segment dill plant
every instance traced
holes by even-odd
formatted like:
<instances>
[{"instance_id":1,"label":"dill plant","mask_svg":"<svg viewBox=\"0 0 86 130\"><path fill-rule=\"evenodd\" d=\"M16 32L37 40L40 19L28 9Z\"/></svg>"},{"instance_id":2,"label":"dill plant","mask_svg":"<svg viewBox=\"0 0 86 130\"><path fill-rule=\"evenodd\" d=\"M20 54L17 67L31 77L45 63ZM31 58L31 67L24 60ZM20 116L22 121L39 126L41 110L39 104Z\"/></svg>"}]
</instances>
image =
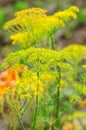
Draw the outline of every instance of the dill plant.
<instances>
[{"instance_id":1,"label":"dill plant","mask_svg":"<svg viewBox=\"0 0 86 130\"><path fill-rule=\"evenodd\" d=\"M17 77L16 82L16 87L12 90L14 93L14 100L12 101L9 99L7 95L11 95L11 94L8 90L6 93L6 98L10 107L14 113L15 110L16 120L17 118L19 122L22 129L22 130L26 130L25 129L22 123L22 117L24 113L23 112L27 110L28 105L30 105L30 101L35 102L35 106L33 108L35 109L34 114L34 116L32 116L33 121L32 130L38 129L39 126L37 126L37 121L39 117L39 110L41 103L42 99L43 99L46 92L48 92L49 94L49 90L50 88L50 95L54 104L53 105L53 109L49 112L54 115L51 118L51 123L49 127L50 130L53 126L55 130L56 129L60 129L60 99L60 97L61 75L62 71L72 70L70 65L69 62L70 57L68 55L65 51L56 51L57 49L54 41L53 36L56 31L62 27L66 26L67 22L68 22L72 19L73 19L77 18L77 14L79 10L75 5L64 11L61 11L56 13L51 16L47 16L46 11L39 8L33 8L20 11L15 14L15 18L13 20L9 21L5 24L4 28L10 30L12 33L10 37L13 42L13 44L19 44L22 48L22 49L11 53L4 59L3 63L0 68L2 69L2 70L7 68L10 65L13 69L17 71L18 66L22 65L24 68L20 76ZM49 49L41 48L39 48L41 41L42 41L47 38L51 39L51 42L48 41ZM53 84L53 91L55 92L54 97L51 96L52 90L50 87L50 84ZM15 105L17 105L17 109L16 111ZM45 121L47 121L46 118L48 117L45 117ZM55 100L52 99L55 97ZM13 128L16 129L16 127ZM54 111L55 108L55 113Z\"/></svg>"}]
</instances>

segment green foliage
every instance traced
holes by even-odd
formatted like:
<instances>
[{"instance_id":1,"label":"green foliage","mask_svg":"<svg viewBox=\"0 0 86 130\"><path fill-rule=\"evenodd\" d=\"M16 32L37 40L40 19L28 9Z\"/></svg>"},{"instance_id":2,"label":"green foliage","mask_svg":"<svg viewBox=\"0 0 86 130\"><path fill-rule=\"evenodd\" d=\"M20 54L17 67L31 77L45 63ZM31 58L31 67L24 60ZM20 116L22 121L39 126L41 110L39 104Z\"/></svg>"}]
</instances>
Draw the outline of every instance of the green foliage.
<instances>
[{"instance_id":1,"label":"green foliage","mask_svg":"<svg viewBox=\"0 0 86 130\"><path fill-rule=\"evenodd\" d=\"M3 25L4 25L7 18L7 14L4 8L0 8L0 32L2 29Z\"/></svg>"},{"instance_id":2,"label":"green foliage","mask_svg":"<svg viewBox=\"0 0 86 130\"><path fill-rule=\"evenodd\" d=\"M78 15L78 19L77 20L78 24L82 23L86 23L86 9L82 9L79 13Z\"/></svg>"},{"instance_id":3,"label":"green foliage","mask_svg":"<svg viewBox=\"0 0 86 130\"><path fill-rule=\"evenodd\" d=\"M29 7L29 3L24 1L17 1L13 6L15 11L18 11L26 9Z\"/></svg>"}]
</instances>

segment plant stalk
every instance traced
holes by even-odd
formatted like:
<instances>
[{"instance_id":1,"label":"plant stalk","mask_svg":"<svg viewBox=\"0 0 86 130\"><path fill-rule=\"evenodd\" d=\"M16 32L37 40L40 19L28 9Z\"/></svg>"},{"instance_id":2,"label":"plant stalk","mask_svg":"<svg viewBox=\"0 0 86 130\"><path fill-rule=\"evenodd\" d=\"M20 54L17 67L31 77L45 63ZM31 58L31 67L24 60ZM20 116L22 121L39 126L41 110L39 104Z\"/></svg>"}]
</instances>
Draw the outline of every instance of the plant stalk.
<instances>
[{"instance_id":1,"label":"plant stalk","mask_svg":"<svg viewBox=\"0 0 86 130\"><path fill-rule=\"evenodd\" d=\"M25 129L21 120L19 115L17 113L17 117L20 125L22 129L22 130L26 130Z\"/></svg>"},{"instance_id":2,"label":"plant stalk","mask_svg":"<svg viewBox=\"0 0 86 130\"><path fill-rule=\"evenodd\" d=\"M50 35L51 42L50 45L50 49L56 50L56 45L54 39L52 35Z\"/></svg>"},{"instance_id":3,"label":"plant stalk","mask_svg":"<svg viewBox=\"0 0 86 130\"><path fill-rule=\"evenodd\" d=\"M60 130L60 120L59 116L60 102L60 86L61 76L60 67L58 65L58 71L57 82L57 86L56 99L56 111L55 115L56 119L56 126L58 130ZM50 35L51 41L51 49L56 50L57 50L56 45L54 39L52 35Z\"/></svg>"},{"instance_id":4,"label":"plant stalk","mask_svg":"<svg viewBox=\"0 0 86 130\"><path fill-rule=\"evenodd\" d=\"M15 114L19 122L21 129L21 130L25 130L25 128L24 127L20 116L15 108L13 102L12 104L12 99L11 101L12 107L12 111L15 111ZM15 128L15 127L14 126L14 128Z\"/></svg>"},{"instance_id":5,"label":"plant stalk","mask_svg":"<svg viewBox=\"0 0 86 130\"><path fill-rule=\"evenodd\" d=\"M38 92L39 84L37 84L37 91L36 100L36 104L35 109L34 118L32 130L36 130L36 122L37 118L38 106ZM39 81L39 71L37 74L38 79Z\"/></svg>"},{"instance_id":6,"label":"plant stalk","mask_svg":"<svg viewBox=\"0 0 86 130\"><path fill-rule=\"evenodd\" d=\"M59 130L60 126L59 112L60 106L60 86L61 76L60 67L58 67L58 75L57 84L57 88L56 101L56 120L57 118L56 122L56 126L58 129Z\"/></svg>"}]
</instances>

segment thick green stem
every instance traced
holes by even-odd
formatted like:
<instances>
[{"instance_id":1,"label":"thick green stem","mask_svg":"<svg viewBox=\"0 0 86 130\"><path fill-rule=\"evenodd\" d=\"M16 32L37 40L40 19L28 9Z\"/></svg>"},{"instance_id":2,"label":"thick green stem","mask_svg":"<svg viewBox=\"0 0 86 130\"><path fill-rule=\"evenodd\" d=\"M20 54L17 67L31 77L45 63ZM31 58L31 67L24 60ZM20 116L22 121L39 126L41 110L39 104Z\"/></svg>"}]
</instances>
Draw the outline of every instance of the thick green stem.
<instances>
[{"instance_id":1,"label":"thick green stem","mask_svg":"<svg viewBox=\"0 0 86 130\"><path fill-rule=\"evenodd\" d=\"M36 104L35 109L34 118L32 130L36 130L36 122L37 118L38 106L38 92L39 84L37 84L37 91L36 100ZM38 79L39 81L39 71L37 74Z\"/></svg>"},{"instance_id":2,"label":"thick green stem","mask_svg":"<svg viewBox=\"0 0 86 130\"><path fill-rule=\"evenodd\" d=\"M60 104L60 86L61 74L59 66L58 68L58 75L57 84L57 88L56 101L56 120L57 118L56 122L56 126L59 130L60 124L59 114Z\"/></svg>"}]
</instances>

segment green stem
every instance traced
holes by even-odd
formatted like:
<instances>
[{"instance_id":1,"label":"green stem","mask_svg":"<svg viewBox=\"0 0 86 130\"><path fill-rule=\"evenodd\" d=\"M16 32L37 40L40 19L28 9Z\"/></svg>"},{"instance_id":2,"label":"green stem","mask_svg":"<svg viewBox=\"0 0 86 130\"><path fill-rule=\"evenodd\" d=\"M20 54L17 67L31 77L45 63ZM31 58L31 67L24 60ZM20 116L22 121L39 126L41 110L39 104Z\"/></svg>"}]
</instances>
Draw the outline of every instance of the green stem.
<instances>
[{"instance_id":1,"label":"green stem","mask_svg":"<svg viewBox=\"0 0 86 130\"><path fill-rule=\"evenodd\" d=\"M17 128L16 124L14 124L13 129L13 130L17 130Z\"/></svg>"},{"instance_id":2,"label":"green stem","mask_svg":"<svg viewBox=\"0 0 86 130\"><path fill-rule=\"evenodd\" d=\"M57 85L57 89L56 102L56 120L57 118L56 122L56 126L59 130L60 124L59 114L60 104L60 86L61 74L59 66L58 68L58 74Z\"/></svg>"},{"instance_id":3,"label":"green stem","mask_svg":"<svg viewBox=\"0 0 86 130\"><path fill-rule=\"evenodd\" d=\"M12 103L12 108L15 112L15 116L16 115L20 125L21 129L21 130L25 130L25 129L22 122L20 117L13 104Z\"/></svg>"},{"instance_id":4,"label":"green stem","mask_svg":"<svg viewBox=\"0 0 86 130\"><path fill-rule=\"evenodd\" d=\"M36 104L35 109L34 118L32 130L36 130L36 122L37 118L38 106L38 91L39 85L37 83L37 91L36 100ZM37 74L38 79L39 81L39 71Z\"/></svg>"},{"instance_id":5,"label":"green stem","mask_svg":"<svg viewBox=\"0 0 86 130\"><path fill-rule=\"evenodd\" d=\"M60 67L58 65L58 71L57 82L57 86L56 99L56 111L55 115L56 119L56 126L58 129L59 130L60 128L60 120L59 115L60 101L60 86L61 76ZM50 35L51 41L51 49L56 50L57 50L56 45L54 39L52 35Z\"/></svg>"},{"instance_id":6,"label":"green stem","mask_svg":"<svg viewBox=\"0 0 86 130\"><path fill-rule=\"evenodd\" d=\"M71 121L73 125L73 130L75 130L74 121L74 114L73 116L74 112L74 106L72 104L72 110L71 117Z\"/></svg>"},{"instance_id":7,"label":"green stem","mask_svg":"<svg viewBox=\"0 0 86 130\"><path fill-rule=\"evenodd\" d=\"M52 35L50 35L51 41L50 45L50 49L56 50L56 46L55 41Z\"/></svg>"},{"instance_id":8,"label":"green stem","mask_svg":"<svg viewBox=\"0 0 86 130\"><path fill-rule=\"evenodd\" d=\"M25 129L21 120L20 116L19 116L17 112L17 117L20 125L22 129L22 130L26 130Z\"/></svg>"}]
</instances>

